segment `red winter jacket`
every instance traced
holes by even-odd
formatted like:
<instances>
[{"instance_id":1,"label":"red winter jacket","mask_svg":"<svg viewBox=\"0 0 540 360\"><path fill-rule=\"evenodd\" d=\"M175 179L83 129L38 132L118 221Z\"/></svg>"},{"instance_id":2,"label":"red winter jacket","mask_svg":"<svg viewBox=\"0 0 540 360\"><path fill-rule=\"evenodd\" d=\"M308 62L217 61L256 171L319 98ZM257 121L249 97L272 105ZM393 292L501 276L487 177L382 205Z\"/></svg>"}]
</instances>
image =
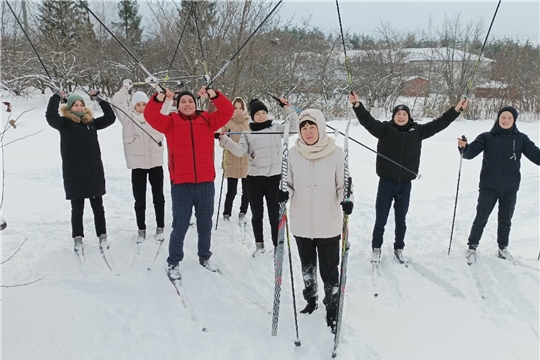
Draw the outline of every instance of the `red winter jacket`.
<instances>
[{"instance_id":1,"label":"red winter jacket","mask_svg":"<svg viewBox=\"0 0 540 360\"><path fill-rule=\"evenodd\" d=\"M232 117L234 110L231 102L221 93L216 91L217 97L211 100L217 108L216 112L198 111L189 117L182 115L178 112L167 115L160 114L164 102L158 102L155 98L156 94L152 96L145 109L144 116L148 123L155 129L165 135L167 141L170 179L174 184L189 183L198 183L214 181L216 174L214 164L214 132L224 126Z\"/></svg>"}]
</instances>

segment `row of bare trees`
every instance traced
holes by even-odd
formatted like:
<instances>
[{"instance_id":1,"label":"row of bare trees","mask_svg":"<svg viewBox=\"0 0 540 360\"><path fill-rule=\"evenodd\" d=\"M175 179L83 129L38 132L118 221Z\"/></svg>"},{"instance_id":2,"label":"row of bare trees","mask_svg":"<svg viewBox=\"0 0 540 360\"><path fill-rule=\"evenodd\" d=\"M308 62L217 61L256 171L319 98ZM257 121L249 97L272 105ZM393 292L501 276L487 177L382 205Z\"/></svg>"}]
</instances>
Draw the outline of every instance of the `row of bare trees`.
<instances>
[{"instance_id":1,"label":"row of bare trees","mask_svg":"<svg viewBox=\"0 0 540 360\"><path fill-rule=\"evenodd\" d=\"M347 114L347 76L340 36L336 33L323 32L307 18L302 24L294 25L280 18L278 9L251 39L234 60L228 64L229 59L259 25L276 3L256 1L192 1L170 2L162 0L148 3L151 11L146 15L148 25L144 28L137 0L110 2L103 0L86 3L147 69L159 78L181 79L185 89L194 90L205 83L204 75L214 76L226 65L226 70L212 85L232 97L270 99L269 94L288 96L299 108L322 107L328 115L338 117ZM375 36L346 33L345 37L354 89L362 96L368 107L388 112L403 94L413 77L427 79L424 94L415 94L416 116L433 116L454 103L471 88L469 96L474 97L476 85L491 83L500 89L486 99L470 103L467 118L481 118L495 112L500 105L512 104L522 111L540 116L540 46L507 39L489 40L484 56L495 61L483 59L475 68L487 27L480 22L465 23L458 15L439 24L431 24L425 32L398 32L390 23L381 23ZM133 59L104 28L84 10L79 1L62 1L45 0L38 2L24 1L10 2L54 81L49 79L4 1L0 8L2 52L1 63L1 87L20 96L36 88L42 91L59 85L71 92L78 86L98 87L108 94L112 94L126 77L139 82L147 76Z\"/></svg>"}]
</instances>

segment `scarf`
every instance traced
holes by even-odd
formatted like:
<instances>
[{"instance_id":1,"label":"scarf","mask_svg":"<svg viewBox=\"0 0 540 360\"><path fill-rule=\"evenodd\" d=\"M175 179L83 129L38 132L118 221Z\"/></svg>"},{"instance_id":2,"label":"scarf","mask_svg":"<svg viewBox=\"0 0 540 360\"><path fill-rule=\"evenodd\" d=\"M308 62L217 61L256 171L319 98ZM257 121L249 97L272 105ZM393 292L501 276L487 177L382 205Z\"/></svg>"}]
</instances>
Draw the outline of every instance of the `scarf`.
<instances>
[{"instance_id":1,"label":"scarf","mask_svg":"<svg viewBox=\"0 0 540 360\"><path fill-rule=\"evenodd\" d=\"M296 142L296 146L298 150L302 156L309 160L313 160L325 157L331 154L336 148L335 139L325 136L321 139L318 140L314 145L308 145L301 139L300 135Z\"/></svg>"},{"instance_id":2,"label":"scarf","mask_svg":"<svg viewBox=\"0 0 540 360\"><path fill-rule=\"evenodd\" d=\"M249 124L251 131L259 131L272 126L272 120L268 120L262 123L256 123L254 122Z\"/></svg>"}]
</instances>

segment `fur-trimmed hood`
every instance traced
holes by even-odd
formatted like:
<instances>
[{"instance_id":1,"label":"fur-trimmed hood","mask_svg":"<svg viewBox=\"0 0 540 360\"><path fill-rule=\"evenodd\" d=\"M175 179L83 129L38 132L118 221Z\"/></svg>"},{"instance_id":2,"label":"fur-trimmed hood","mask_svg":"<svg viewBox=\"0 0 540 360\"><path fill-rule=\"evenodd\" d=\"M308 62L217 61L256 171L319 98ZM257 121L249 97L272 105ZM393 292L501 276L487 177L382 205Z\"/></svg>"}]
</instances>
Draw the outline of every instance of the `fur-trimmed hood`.
<instances>
[{"instance_id":1,"label":"fur-trimmed hood","mask_svg":"<svg viewBox=\"0 0 540 360\"><path fill-rule=\"evenodd\" d=\"M85 107L85 113L82 118L73 113L70 109L68 109L67 105L63 105L60 107L60 111L62 115L62 116L74 122L75 123L81 123L81 122L86 125L87 124L93 121L93 112L87 107Z\"/></svg>"}]
</instances>

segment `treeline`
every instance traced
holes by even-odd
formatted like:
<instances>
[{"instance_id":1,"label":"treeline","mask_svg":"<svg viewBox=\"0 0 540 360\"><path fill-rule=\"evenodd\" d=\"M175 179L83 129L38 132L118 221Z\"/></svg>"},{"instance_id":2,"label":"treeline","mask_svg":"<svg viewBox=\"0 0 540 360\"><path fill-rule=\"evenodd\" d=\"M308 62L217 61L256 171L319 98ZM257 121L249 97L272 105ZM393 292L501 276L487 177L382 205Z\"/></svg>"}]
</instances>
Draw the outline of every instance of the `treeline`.
<instances>
[{"instance_id":1,"label":"treeline","mask_svg":"<svg viewBox=\"0 0 540 360\"><path fill-rule=\"evenodd\" d=\"M243 1L210 1L152 2L145 22L137 0L123 0L118 2L97 1L85 3L147 69L161 79L167 78L174 81L167 84L174 88L181 79L183 87L193 91L206 83L205 74L212 78L227 64L227 70L212 84L231 97L270 99L269 94L288 96L299 108L322 107L330 117L348 115L347 94L349 88L340 34L323 31L307 19L298 26L281 19L277 10L229 65L228 60L261 23L277 2ZM45 0L40 2L20 1L10 3L54 81L50 80L5 2L1 3L1 88L18 95L23 95L36 88L42 91L59 86L71 92L79 85L100 89L111 95L126 78L142 82L147 76L137 63L99 23L85 10L80 1L59 1ZM400 33L388 23L381 23L373 35L346 33L345 39L353 86L369 107L389 111L403 94L412 78L419 77L426 80L425 93L415 94L416 116L431 116L439 113L467 92L486 32L485 23L464 23L458 15L421 32ZM471 102L467 118L480 118L495 112L499 106L510 104L522 111L540 116L540 46L509 39L492 39L487 43L484 56L495 62L483 61L475 76L470 96L474 97L476 85L487 84L499 89L491 96ZM411 61L410 49L430 49L432 56L422 62Z\"/></svg>"}]
</instances>

